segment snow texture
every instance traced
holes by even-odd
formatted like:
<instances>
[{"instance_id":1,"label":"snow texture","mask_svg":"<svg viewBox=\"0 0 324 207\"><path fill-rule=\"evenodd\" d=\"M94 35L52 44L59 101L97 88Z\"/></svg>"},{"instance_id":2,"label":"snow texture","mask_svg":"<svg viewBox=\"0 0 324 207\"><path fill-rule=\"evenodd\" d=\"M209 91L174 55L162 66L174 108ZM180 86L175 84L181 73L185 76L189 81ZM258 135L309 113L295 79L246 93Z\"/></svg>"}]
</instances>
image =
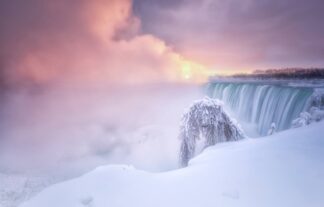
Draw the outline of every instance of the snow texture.
<instances>
[{"instance_id":1,"label":"snow texture","mask_svg":"<svg viewBox=\"0 0 324 207\"><path fill-rule=\"evenodd\" d=\"M188 162L195 154L196 145L196 141L201 138L204 139L204 148L214 145L217 143L231 141L236 141L244 137L242 132L240 128L226 113L223 109L222 104L219 100L209 98L205 97L204 99L200 100L194 102L187 112L184 113L181 123L180 129L180 133L179 138L181 139L180 156L180 162L181 166L187 166Z\"/></svg>"},{"instance_id":2,"label":"snow texture","mask_svg":"<svg viewBox=\"0 0 324 207\"><path fill-rule=\"evenodd\" d=\"M162 173L153 173L137 170L129 166L112 165L100 167L93 171L78 178L54 185L46 189L24 204L20 207L81 207L85 206L98 207L127 207L131 206L150 207L180 206L191 207L203 206L208 207L222 206L227 207L259 207L287 206L302 207L324 207L324 199L323 195L324 189L324 141L323 137L324 131L323 122L318 122L305 127L288 130L276 133L269 137L254 139L248 138L235 142L221 143L208 148L202 153L190 161L188 167Z\"/></svg>"},{"instance_id":3,"label":"snow texture","mask_svg":"<svg viewBox=\"0 0 324 207\"><path fill-rule=\"evenodd\" d=\"M310 124L314 122L318 122L322 120L324 117L324 110L320 110L319 108L315 107L311 107L310 111L308 112L304 112L300 113L300 116L296 119L292 121L292 128L296 128L305 126Z\"/></svg>"},{"instance_id":4,"label":"snow texture","mask_svg":"<svg viewBox=\"0 0 324 207\"><path fill-rule=\"evenodd\" d=\"M51 177L39 176L28 176L20 174L4 173L0 173L0 207L15 207L35 195L46 187L56 182L55 178Z\"/></svg>"},{"instance_id":5,"label":"snow texture","mask_svg":"<svg viewBox=\"0 0 324 207\"><path fill-rule=\"evenodd\" d=\"M324 109L324 88L323 86L319 88L315 88L313 93L310 99L310 105L313 107L315 107L322 110Z\"/></svg>"}]
</instances>

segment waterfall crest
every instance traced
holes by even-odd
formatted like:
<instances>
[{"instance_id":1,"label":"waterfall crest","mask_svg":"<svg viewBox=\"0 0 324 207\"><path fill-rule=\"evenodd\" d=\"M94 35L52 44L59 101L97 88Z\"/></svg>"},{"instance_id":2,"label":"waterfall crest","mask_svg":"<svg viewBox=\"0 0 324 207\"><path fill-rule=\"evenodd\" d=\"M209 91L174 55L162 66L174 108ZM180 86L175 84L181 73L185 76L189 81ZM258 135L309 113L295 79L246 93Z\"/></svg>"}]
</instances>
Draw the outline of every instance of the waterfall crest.
<instances>
[{"instance_id":1,"label":"waterfall crest","mask_svg":"<svg viewBox=\"0 0 324 207\"><path fill-rule=\"evenodd\" d=\"M284 130L290 128L292 120L298 117L301 112L307 110L310 106L311 99L314 89L305 87L295 87L280 85L263 84L259 83L217 82L213 82L208 85L208 94L210 97L222 100L227 108L236 115L238 119L248 123L254 123L257 127L257 132L261 135L266 135L272 123L275 123L278 131Z\"/></svg>"}]
</instances>

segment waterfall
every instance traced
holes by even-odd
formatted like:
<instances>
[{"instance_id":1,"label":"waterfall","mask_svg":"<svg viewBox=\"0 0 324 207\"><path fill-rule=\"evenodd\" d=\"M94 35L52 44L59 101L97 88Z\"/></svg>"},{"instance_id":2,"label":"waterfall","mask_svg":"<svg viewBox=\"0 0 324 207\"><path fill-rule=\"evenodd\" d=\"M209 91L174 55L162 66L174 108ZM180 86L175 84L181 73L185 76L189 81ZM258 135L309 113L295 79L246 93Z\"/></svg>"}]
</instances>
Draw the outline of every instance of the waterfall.
<instances>
[{"instance_id":1,"label":"waterfall","mask_svg":"<svg viewBox=\"0 0 324 207\"><path fill-rule=\"evenodd\" d=\"M312 96L314 89L309 87L294 87L283 85L275 85L258 83L218 82L213 82L208 84L208 94L210 97L222 100L227 108L237 116L237 118L246 123L251 123L256 125L257 131L260 135L266 135L272 123L275 123L278 131L284 130L290 128L292 120L298 117L301 112L307 110L310 106L310 98Z\"/></svg>"}]
</instances>

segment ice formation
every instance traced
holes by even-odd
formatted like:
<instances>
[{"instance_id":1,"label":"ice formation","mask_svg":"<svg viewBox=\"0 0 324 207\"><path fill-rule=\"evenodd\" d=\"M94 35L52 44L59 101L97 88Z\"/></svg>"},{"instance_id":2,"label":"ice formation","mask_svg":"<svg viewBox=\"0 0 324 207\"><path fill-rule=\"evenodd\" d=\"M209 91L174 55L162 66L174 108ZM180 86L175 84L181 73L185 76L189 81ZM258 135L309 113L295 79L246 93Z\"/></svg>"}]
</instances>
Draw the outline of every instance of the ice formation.
<instances>
[{"instance_id":1,"label":"ice formation","mask_svg":"<svg viewBox=\"0 0 324 207\"><path fill-rule=\"evenodd\" d=\"M308 125L314 122L318 122L324 119L324 110L321 110L317 107L311 107L309 111L310 112L302 112L299 117L292 121L292 128L296 128Z\"/></svg>"},{"instance_id":2,"label":"ice formation","mask_svg":"<svg viewBox=\"0 0 324 207\"><path fill-rule=\"evenodd\" d=\"M213 145L220 142L235 141L240 139L244 137L242 131L238 125L229 117L223 109L222 104L219 100L209 98L205 97L204 99L197 101L190 107L188 111L184 113L180 129L180 138L182 142L180 150L180 162L181 166L186 166L189 160L194 156L196 147L196 141L201 138L205 139L204 140L204 148Z\"/></svg>"},{"instance_id":3,"label":"ice formation","mask_svg":"<svg viewBox=\"0 0 324 207\"><path fill-rule=\"evenodd\" d=\"M267 134L267 135L271 135L275 133L276 131L276 124L273 122L271 125L271 126Z\"/></svg>"}]
</instances>

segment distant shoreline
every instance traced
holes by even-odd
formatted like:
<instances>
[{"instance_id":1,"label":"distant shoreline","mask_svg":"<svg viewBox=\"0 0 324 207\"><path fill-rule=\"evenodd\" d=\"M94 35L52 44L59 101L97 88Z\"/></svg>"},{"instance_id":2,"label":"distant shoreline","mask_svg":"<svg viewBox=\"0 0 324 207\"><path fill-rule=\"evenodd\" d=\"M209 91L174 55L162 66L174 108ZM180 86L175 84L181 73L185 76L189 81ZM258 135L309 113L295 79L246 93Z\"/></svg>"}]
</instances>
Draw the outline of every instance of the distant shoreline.
<instances>
[{"instance_id":1,"label":"distant shoreline","mask_svg":"<svg viewBox=\"0 0 324 207\"><path fill-rule=\"evenodd\" d=\"M211 80L218 79L234 79L257 80L255 79L262 80L324 80L324 68L287 68L283 69L276 69L260 70L256 70L251 73L247 74L236 74L228 76L216 75L210 78Z\"/></svg>"}]
</instances>

